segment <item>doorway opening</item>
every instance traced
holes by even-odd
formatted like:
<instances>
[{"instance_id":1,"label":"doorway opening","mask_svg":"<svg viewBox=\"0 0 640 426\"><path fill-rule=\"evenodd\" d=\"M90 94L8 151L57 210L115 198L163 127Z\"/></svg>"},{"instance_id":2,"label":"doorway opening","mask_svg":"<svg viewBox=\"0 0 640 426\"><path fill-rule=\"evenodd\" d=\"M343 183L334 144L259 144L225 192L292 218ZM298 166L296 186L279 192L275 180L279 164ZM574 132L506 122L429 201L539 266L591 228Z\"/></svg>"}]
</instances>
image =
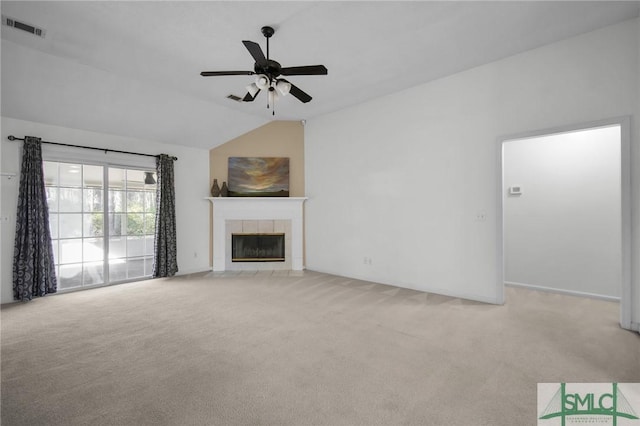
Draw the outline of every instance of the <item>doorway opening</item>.
<instances>
[{"instance_id":1,"label":"doorway opening","mask_svg":"<svg viewBox=\"0 0 640 426\"><path fill-rule=\"evenodd\" d=\"M504 302L504 284L549 291L620 301L620 323L623 328L631 329L630 232L630 203L629 118L619 118L598 122L509 136L499 140L499 157L500 169L498 207L498 298Z\"/></svg>"}]
</instances>

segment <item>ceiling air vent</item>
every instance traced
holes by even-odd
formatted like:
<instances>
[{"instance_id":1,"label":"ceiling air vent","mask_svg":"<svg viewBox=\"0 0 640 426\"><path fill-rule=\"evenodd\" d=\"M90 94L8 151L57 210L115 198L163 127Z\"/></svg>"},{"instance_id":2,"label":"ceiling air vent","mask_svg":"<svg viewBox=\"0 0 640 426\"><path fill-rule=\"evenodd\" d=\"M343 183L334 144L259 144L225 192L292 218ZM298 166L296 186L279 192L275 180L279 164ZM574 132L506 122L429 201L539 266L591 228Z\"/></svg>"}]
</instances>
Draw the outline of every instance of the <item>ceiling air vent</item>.
<instances>
[{"instance_id":1,"label":"ceiling air vent","mask_svg":"<svg viewBox=\"0 0 640 426\"><path fill-rule=\"evenodd\" d=\"M15 20L16 19L3 15L2 16L2 24L11 27L24 31L37 36L43 38L45 37L46 31L45 30L23 22Z\"/></svg>"},{"instance_id":2,"label":"ceiling air vent","mask_svg":"<svg viewBox=\"0 0 640 426\"><path fill-rule=\"evenodd\" d=\"M230 94L226 97L229 99L233 100L237 102L241 102L242 100L243 99L235 95L231 94Z\"/></svg>"}]
</instances>

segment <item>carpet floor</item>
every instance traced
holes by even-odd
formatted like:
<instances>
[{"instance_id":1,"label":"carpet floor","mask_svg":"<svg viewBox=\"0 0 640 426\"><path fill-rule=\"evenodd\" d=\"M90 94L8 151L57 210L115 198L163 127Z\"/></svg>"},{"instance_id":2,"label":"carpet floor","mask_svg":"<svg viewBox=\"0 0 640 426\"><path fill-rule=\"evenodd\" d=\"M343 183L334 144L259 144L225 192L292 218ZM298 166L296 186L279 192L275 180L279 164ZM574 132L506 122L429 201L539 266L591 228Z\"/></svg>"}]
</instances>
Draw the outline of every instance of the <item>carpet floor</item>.
<instances>
[{"instance_id":1,"label":"carpet floor","mask_svg":"<svg viewBox=\"0 0 640 426\"><path fill-rule=\"evenodd\" d=\"M474 425L536 425L538 414L536 391L538 382L640 382L640 335L618 328L618 303L506 287L506 305L489 305L308 271L296 275L261 273L207 273L140 282L45 297L28 303L3 306L1 313L1 425Z\"/></svg>"}]
</instances>

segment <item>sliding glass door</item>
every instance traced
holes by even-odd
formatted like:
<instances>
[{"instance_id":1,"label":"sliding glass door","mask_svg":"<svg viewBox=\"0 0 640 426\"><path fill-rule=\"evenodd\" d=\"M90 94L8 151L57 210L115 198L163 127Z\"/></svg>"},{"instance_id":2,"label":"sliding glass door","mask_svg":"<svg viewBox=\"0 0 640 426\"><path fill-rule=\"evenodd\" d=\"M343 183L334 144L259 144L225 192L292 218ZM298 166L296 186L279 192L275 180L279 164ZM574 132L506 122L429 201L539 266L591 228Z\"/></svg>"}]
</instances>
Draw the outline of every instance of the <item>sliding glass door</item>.
<instances>
[{"instance_id":1,"label":"sliding glass door","mask_svg":"<svg viewBox=\"0 0 640 426\"><path fill-rule=\"evenodd\" d=\"M44 161L45 180L50 216L50 227L60 290L100 285L148 277L152 275L155 216L155 184L152 173L139 170L98 165Z\"/></svg>"}]
</instances>

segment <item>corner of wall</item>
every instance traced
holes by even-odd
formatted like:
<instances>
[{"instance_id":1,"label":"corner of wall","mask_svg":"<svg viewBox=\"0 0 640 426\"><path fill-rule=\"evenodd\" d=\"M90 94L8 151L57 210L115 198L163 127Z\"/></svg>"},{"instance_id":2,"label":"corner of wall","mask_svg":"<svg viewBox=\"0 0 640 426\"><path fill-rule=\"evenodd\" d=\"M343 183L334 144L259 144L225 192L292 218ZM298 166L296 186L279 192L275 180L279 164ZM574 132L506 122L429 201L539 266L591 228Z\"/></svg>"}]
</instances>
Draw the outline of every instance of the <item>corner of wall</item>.
<instances>
[{"instance_id":1,"label":"corner of wall","mask_svg":"<svg viewBox=\"0 0 640 426\"><path fill-rule=\"evenodd\" d=\"M295 197L305 197L304 130L304 124L300 121L272 121L214 148L209 151L210 170L209 177L209 185L212 185L213 179L217 179L220 184L228 179L228 157L288 157L290 161L290 196ZM213 265L213 259L212 228L210 234L210 265Z\"/></svg>"},{"instance_id":2,"label":"corner of wall","mask_svg":"<svg viewBox=\"0 0 640 426\"><path fill-rule=\"evenodd\" d=\"M631 185L632 189L632 244L631 255L633 260L631 277L632 283L632 309L631 316L632 324L635 324L635 330L639 332L638 324L640 324L640 263L637 259L640 252L640 173L638 169L640 165L640 17L636 18L637 36L636 43L637 59L636 82L636 104L634 120L635 127L631 142L631 167L632 181Z\"/></svg>"},{"instance_id":3,"label":"corner of wall","mask_svg":"<svg viewBox=\"0 0 640 426\"><path fill-rule=\"evenodd\" d=\"M210 182L215 178L220 182L227 180L227 165L229 157L248 157L252 156L259 157L290 157L290 195L296 197L305 195L304 174L304 127L300 121L272 121L210 150Z\"/></svg>"}]
</instances>

